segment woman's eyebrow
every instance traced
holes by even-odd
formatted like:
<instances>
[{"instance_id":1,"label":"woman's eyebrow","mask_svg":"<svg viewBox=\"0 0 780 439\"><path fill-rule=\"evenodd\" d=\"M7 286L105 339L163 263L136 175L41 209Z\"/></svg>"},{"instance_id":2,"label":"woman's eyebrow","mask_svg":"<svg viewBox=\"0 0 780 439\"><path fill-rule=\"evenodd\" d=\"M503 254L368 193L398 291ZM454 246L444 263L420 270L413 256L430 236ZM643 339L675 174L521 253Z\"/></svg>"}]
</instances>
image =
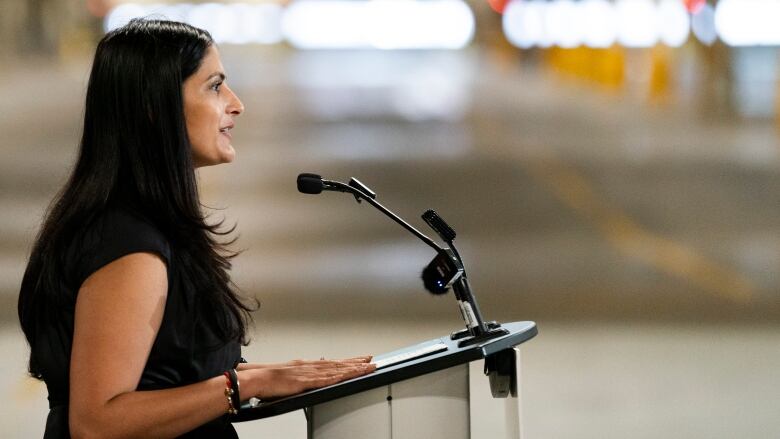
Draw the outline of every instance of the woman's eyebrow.
<instances>
[{"instance_id":1,"label":"woman's eyebrow","mask_svg":"<svg viewBox=\"0 0 780 439\"><path fill-rule=\"evenodd\" d=\"M220 77L223 82L226 78L226 76L224 73L220 72L216 72L209 75L209 76L206 80L206 81L210 81L212 78L216 77Z\"/></svg>"}]
</instances>

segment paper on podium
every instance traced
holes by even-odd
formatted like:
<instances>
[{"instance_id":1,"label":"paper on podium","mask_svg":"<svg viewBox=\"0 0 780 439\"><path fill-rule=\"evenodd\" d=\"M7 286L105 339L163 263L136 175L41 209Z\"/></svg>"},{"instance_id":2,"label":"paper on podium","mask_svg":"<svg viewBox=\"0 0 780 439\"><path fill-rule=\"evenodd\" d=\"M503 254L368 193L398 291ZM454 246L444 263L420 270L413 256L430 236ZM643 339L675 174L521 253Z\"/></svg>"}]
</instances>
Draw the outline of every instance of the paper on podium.
<instances>
[{"instance_id":1,"label":"paper on podium","mask_svg":"<svg viewBox=\"0 0 780 439\"><path fill-rule=\"evenodd\" d=\"M404 362L447 350L447 345L439 340L429 341L377 356L372 359L372 363L376 364L378 370L387 367L399 364Z\"/></svg>"}]
</instances>

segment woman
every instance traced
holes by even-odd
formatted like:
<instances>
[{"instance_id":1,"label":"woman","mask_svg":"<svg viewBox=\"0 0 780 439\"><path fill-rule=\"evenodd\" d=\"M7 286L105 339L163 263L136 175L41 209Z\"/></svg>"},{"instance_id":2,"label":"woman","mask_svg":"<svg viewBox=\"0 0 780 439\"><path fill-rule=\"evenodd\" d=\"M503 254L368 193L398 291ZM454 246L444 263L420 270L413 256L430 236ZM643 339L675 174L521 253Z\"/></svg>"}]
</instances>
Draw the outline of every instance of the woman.
<instances>
[{"instance_id":1,"label":"woman","mask_svg":"<svg viewBox=\"0 0 780 439\"><path fill-rule=\"evenodd\" d=\"M231 256L214 237L228 233L206 223L199 204L195 168L230 162L234 157L230 131L245 108L225 82L225 73L209 33L179 22L136 20L106 35L98 45L87 91L84 129L77 162L69 180L51 206L35 244L23 279L19 301L19 319L31 348L29 371L48 385L50 409L44 438L83 437L237 437L228 417L249 397L268 398L286 396L374 371L369 356L339 361L299 361L276 365L239 364L241 344L245 344L250 307L236 293L228 277Z\"/></svg>"}]
</instances>

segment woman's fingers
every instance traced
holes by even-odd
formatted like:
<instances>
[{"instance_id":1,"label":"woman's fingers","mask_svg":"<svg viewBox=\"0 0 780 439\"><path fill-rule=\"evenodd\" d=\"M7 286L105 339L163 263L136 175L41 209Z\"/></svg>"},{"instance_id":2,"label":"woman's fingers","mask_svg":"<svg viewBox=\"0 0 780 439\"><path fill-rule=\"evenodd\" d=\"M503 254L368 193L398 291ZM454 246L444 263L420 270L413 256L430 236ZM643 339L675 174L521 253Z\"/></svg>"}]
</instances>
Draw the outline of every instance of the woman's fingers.
<instances>
[{"instance_id":1,"label":"woman's fingers","mask_svg":"<svg viewBox=\"0 0 780 439\"><path fill-rule=\"evenodd\" d=\"M372 360L373 356L370 355L366 356L362 356L343 359L331 360L326 359L323 357L320 358L320 360L315 360L315 362L333 362L344 363L355 364L368 363Z\"/></svg>"},{"instance_id":2,"label":"woman's fingers","mask_svg":"<svg viewBox=\"0 0 780 439\"><path fill-rule=\"evenodd\" d=\"M365 364L340 364L335 370L331 369L321 375L316 387L320 387L330 385L349 379L364 375L374 371L377 365L364 363Z\"/></svg>"},{"instance_id":3,"label":"woman's fingers","mask_svg":"<svg viewBox=\"0 0 780 439\"><path fill-rule=\"evenodd\" d=\"M366 363L370 362L373 357L374 356L368 355L366 356L362 356L345 359L339 360L343 362L354 363Z\"/></svg>"},{"instance_id":4,"label":"woman's fingers","mask_svg":"<svg viewBox=\"0 0 780 439\"><path fill-rule=\"evenodd\" d=\"M261 398L280 397L291 395L305 391L335 384L342 381L364 375L376 371L376 365L371 363L358 361L353 362L326 360L321 361L295 362L288 363L281 367L265 369L263 373L264 378L263 394L257 396Z\"/></svg>"},{"instance_id":5,"label":"woman's fingers","mask_svg":"<svg viewBox=\"0 0 780 439\"><path fill-rule=\"evenodd\" d=\"M336 360L322 358L318 360L293 360L284 364L284 366L293 367L300 367L309 365L320 366L336 366L346 364L365 364L370 362L373 357L371 356L361 356L352 358Z\"/></svg>"},{"instance_id":6,"label":"woman's fingers","mask_svg":"<svg viewBox=\"0 0 780 439\"><path fill-rule=\"evenodd\" d=\"M355 371L363 371L367 370L372 371L376 368L373 363L357 362L351 363L339 361L326 361L319 362L305 366L298 366L306 369L311 368L311 373L316 374L318 370L321 373L328 374L332 373L345 374L351 373Z\"/></svg>"},{"instance_id":7,"label":"woman's fingers","mask_svg":"<svg viewBox=\"0 0 780 439\"><path fill-rule=\"evenodd\" d=\"M339 362L318 367L316 371L312 371L310 375L315 381L320 380L328 385L348 379L360 376L374 371L377 367L373 364L367 363L355 363L357 364Z\"/></svg>"},{"instance_id":8,"label":"woman's fingers","mask_svg":"<svg viewBox=\"0 0 780 439\"><path fill-rule=\"evenodd\" d=\"M322 364L345 363L368 363L372 360L373 356L369 355L361 356L338 360L330 360L322 357L318 360L303 360L301 359L291 360L285 363L272 363L268 364L256 363L246 363L239 365L239 370L259 368L277 368L289 366L303 366L309 364Z\"/></svg>"},{"instance_id":9,"label":"woman's fingers","mask_svg":"<svg viewBox=\"0 0 780 439\"><path fill-rule=\"evenodd\" d=\"M270 397L285 396L316 388L330 385L373 372L376 368L375 364L367 362L369 357L357 357L359 358L341 361L333 360L319 360L311 361L295 360L278 367L270 367L266 369L272 378L268 381L266 389L268 394L263 396Z\"/></svg>"}]
</instances>

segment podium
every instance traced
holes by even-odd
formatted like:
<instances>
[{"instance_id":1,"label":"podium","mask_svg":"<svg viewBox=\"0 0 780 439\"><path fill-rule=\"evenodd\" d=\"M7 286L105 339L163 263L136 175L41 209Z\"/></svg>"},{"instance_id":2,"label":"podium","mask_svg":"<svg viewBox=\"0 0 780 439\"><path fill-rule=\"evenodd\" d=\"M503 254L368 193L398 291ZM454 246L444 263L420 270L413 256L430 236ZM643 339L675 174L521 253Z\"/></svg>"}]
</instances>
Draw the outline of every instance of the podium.
<instances>
[{"instance_id":1,"label":"podium","mask_svg":"<svg viewBox=\"0 0 780 439\"><path fill-rule=\"evenodd\" d=\"M302 409L306 415L308 439L415 439L465 439L471 437L471 406L473 399L469 383L469 363L484 359L485 378L480 386L495 398L503 398L505 426L504 438L521 438L520 385L520 345L538 334L535 322L524 321L503 324L506 334L469 345L452 339L449 335L375 357L374 362L383 366L370 374L323 388L280 399L244 405L231 421L240 422L270 417Z\"/></svg>"}]
</instances>

